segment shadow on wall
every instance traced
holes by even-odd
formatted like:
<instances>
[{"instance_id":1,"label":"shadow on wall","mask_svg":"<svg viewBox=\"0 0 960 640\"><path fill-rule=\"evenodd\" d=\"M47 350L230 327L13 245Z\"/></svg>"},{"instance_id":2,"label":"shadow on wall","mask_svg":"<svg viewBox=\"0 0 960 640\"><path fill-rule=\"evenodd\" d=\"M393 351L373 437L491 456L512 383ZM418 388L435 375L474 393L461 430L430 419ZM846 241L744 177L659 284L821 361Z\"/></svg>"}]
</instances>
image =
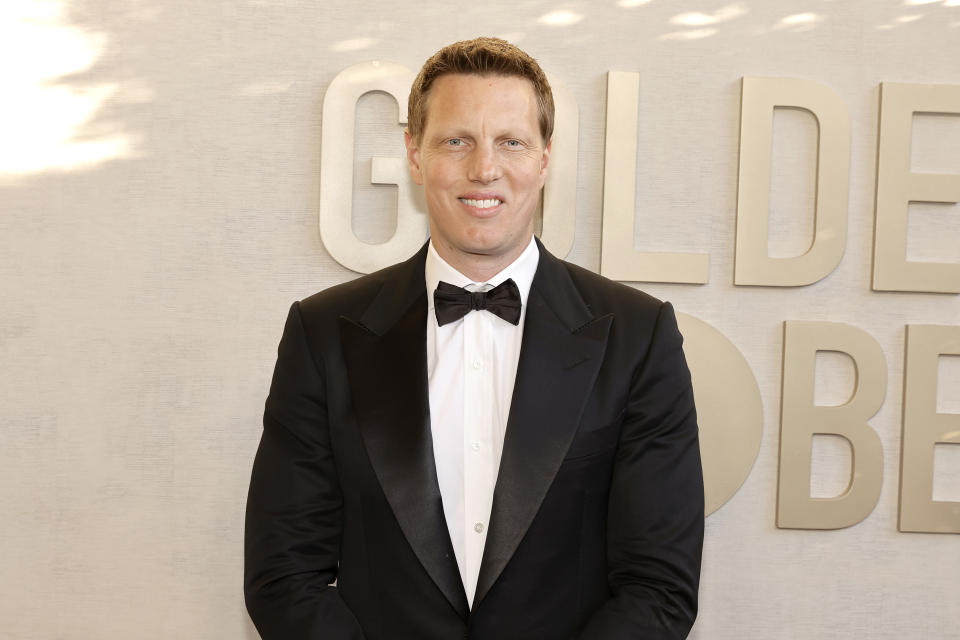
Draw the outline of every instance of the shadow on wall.
<instances>
[{"instance_id":1,"label":"shadow on wall","mask_svg":"<svg viewBox=\"0 0 960 640\"><path fill-rule=\"evenodd\" d=\"M204 115L218 112L210 104L233 101L238 112L253 102L281 94L306 77L295 66L334 53L355 57L359 52L376 49L397 35L395 25L383 20L354 25L342 40L315 39L313 50L297 60L285 59L277 40L308 41L311 28L335 21L321 7L293 6L278 0L250 0L246 2L152 3L139 0L111 3L95 0L7 0L0 9L0 51L10 63L5 77L4 116L0 122L0 180L6 183L40 172L88 168L111 161L161 154L179 140L199 146L212 143L211 128L181 130L170 139L180 123L204 121ZM784 15L766 27L744 27L736 22L751 12L748 4L739 1L708 11L681 11L669 17L658 40L698 40L717 35L726 26L754 36L808 31L831 19L829 12L804 11ZM907 0L890 4L887 19L871 27L881 30L896 29L922 20L930 9L960 6L960 0ZM552 9L540 2L536 28L551 30L589 26L591 19L579 6ZM634 17L638 9L657 3L653 0L617 0L616 7ZM960 27L960 21L945 13L944 27ZM500 33L509 39L523 40L524 32ZM256 131L247 130L244 139L256 138ZM209 31L210 24L220 24L219 30Z\"/></svg>"}]
</instances>

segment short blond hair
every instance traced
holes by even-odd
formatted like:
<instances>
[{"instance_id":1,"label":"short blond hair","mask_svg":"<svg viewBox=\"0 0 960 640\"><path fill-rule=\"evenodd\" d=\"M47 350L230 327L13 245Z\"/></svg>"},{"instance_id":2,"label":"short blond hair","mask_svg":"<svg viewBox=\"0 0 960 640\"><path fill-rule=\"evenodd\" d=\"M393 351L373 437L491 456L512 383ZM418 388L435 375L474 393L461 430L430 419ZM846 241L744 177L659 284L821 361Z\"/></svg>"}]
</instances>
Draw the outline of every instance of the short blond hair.
<instances>
[{"instance_id":1,"label":"short blond hair","mask_svg":"<svg viewBox=\"0 0 960 640\"><path fill-rule=\"evenodd\" d=\"M551 89L545 74L536 60L517 47L502 39L486 37L457 42L442 48L426 61L413 83L408 100L408 131L412 138L420 143L426 124L429 93L434 81L443 75L458 74L512 76L524 78L531 82L536 99L540 132L544 142L549 142L553 134L555 108Z\"/></svg>"}]
</instances>

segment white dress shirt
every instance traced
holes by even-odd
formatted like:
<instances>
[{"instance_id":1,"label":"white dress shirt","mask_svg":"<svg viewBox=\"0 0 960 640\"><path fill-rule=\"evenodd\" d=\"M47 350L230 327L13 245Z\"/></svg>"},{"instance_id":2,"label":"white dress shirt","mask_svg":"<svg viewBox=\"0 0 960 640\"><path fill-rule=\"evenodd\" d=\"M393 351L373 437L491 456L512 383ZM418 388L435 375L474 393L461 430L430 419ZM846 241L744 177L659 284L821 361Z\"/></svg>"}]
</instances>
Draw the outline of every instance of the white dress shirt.
<instances>
[{"instance_id":1,"label":"white dress shirt","mask_svg":"<svg viewBox=\"0 0 960 640\"><path fill-rule=\"evenodd\" d=\"M473 282L444 261L430 243L425 265L428 310L426 345L432 439L439 486L447 525L468 600L472 605L484 548L519 358L529 292L539 259L538 249L532 237L529 245L514 262L484 283ZM519 324L515 326L488 311L471 311L461 319L440 327L436 319L433 297L438 282L442 281L474 291L485 291L502 283L511 277L519 288L522 306Z\"/></svg>"}]
</instances>

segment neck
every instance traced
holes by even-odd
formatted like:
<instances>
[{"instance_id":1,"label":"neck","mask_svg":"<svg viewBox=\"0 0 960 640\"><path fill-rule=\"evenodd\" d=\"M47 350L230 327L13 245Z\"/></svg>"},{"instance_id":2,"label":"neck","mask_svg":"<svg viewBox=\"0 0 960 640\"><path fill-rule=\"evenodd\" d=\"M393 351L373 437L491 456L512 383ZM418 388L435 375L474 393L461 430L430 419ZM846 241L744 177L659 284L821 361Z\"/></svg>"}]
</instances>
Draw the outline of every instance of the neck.
<instances>
[{"instance_id":1,"label":"neck","mask_svg":"<svg viewBox=\"0 0 960 640\"><path fill-rule=\"evenodd\" d=\"M438 255L452 267L474 282L485 282L490 280L520 257L529 244L532 237L532 231L530 236L513 251L502 254L494 255L475 253L467 253L445 246L441 243L433 243Z\"/></svg>"}]
</instances>

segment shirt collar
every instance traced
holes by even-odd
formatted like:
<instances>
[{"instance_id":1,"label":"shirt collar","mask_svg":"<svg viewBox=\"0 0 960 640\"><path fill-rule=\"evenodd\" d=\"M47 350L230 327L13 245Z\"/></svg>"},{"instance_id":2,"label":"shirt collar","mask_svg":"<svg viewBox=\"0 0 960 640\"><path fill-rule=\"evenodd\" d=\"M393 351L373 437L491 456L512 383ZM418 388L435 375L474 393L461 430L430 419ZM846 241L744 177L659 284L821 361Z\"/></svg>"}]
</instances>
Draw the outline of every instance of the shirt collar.
<instances>
[{"instance_id":1,"label":"shirt collar","mask_svg":"<svg viewBox=\"0 0 960 640\"><path fill-rule=\"evenodd\" d=\"M485 282L476 282L462 274L443 259L437 252L431 240L429 244L424 270L429 309L434 309L433 293L440 281L461 287L472 284L480 286L488 284L494 287L508 279L512 278L520 291L521 301L525 308L539 259L539 250L532 235L530 241L520 256L509 265Z\"/></svg>"}]
</instances>

